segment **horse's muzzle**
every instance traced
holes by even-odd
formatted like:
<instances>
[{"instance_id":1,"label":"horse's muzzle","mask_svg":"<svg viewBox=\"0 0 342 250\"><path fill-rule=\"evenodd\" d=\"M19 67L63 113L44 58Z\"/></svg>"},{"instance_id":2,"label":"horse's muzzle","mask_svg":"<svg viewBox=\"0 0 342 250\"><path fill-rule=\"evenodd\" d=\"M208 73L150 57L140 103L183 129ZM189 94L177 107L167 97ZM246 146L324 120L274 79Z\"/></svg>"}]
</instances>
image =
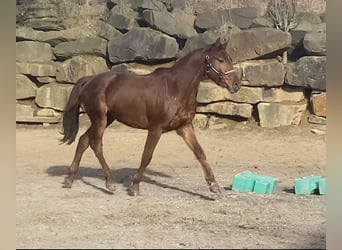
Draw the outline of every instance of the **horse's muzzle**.
<instances>
[{"instance_id":1,"label":"horse's muzzle","mask_svg":"<svg viewBox=\"0 0 342 250\"><path fill-rule=\"evenodd\" d=\"M231 86L227 85L226 87L230 93L233 93L231 94L238 92L241 87L241 84L238 82L234 82Z\"/></svg>"},{"instance_id":2,"label":"horse's muzzle","mask_svg":"<svg viewBox=\"0 0 342 250\"><path fill-rule=\"evenodd\" d=\"M241 88L241 84L237 82L234 82L232 86L233 86L234 93L235 92L236 92Z\"/></svg>"}]
</instances>

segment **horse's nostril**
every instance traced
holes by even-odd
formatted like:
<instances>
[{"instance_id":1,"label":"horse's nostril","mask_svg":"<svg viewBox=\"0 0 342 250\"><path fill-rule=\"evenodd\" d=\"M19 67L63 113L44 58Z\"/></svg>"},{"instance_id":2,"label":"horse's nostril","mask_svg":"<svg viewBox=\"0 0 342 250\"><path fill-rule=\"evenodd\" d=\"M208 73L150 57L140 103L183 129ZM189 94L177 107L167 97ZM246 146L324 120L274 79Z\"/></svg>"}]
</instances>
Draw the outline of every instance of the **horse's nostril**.
<instances>
[{"instance_id":1,"label":"horse's nostril","mask_svg":"<svg viewBox=\"0 0 342 250\"><path fill-rule=\"evenodd\" d=\"M236 81L233 85L233 89L236 91L239 90L240 86L239 85Z\"/></svg>"}]
</instances>

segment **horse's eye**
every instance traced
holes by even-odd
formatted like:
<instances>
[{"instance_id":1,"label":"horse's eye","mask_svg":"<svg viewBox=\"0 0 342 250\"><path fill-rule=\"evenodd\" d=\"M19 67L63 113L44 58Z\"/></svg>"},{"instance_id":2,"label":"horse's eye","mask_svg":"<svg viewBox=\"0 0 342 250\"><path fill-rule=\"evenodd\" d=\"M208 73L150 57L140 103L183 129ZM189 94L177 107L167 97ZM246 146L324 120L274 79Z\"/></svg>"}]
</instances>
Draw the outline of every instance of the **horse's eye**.
<instances>
[{"instance_id":1,"label":"horse's eye","mask_svg":"<svg viewBox=\"0 0 342 250\"><path fill-rule=\"evenodd\" d=\"M220 58L218 58L218 61L221 63L225 62L224 61L224 59Z\"/></svg>"}]
</instances>

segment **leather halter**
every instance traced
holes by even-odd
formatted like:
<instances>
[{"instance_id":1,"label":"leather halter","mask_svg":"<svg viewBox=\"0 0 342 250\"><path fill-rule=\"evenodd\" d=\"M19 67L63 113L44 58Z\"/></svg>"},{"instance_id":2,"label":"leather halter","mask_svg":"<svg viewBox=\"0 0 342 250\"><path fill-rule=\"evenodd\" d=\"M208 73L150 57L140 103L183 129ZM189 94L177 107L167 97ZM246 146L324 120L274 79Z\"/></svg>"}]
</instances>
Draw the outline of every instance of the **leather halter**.
<instances>
[{"instance_id":1,"label":"leather halter","mask_svg":"<svg viewBox=\"0 0 342 250\"><path fill-rule=\"evenodd\" d=\"M231 74L229 73L235 72L235 69L230 70L225 72L221 72L214 68L214 67L209 61L210 58L209 55L207 55L205 56L206 66L206 73L210 73L209 72L210 69L218 75L221 80L225 75Z\"/></svg>"}]
</instances>

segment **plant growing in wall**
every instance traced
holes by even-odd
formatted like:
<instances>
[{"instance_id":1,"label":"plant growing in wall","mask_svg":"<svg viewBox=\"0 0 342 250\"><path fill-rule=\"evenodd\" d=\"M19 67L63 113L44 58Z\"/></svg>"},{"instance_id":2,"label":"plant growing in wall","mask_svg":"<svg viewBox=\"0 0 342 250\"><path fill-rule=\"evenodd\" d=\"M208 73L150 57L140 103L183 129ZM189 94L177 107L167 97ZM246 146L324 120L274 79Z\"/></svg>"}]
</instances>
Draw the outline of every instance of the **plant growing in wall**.
<instances>
[{"instance_id":1,"label":"plant growing in wall","mask_svg":"<svg viewBox=\"0 0 342 250\"><path fill-rule=\"evenodd\" d=\"M297 24L295 23L294 19L296 11L297 5L297 0L270 0L268 4L267 9L266 15L272 20L275 28L281 30L285 32L289 32L291 29L295 28ZM283 54L282 61L283 63L287 63L287 51L284 51Z\"/></svg>"}]
</instances>

